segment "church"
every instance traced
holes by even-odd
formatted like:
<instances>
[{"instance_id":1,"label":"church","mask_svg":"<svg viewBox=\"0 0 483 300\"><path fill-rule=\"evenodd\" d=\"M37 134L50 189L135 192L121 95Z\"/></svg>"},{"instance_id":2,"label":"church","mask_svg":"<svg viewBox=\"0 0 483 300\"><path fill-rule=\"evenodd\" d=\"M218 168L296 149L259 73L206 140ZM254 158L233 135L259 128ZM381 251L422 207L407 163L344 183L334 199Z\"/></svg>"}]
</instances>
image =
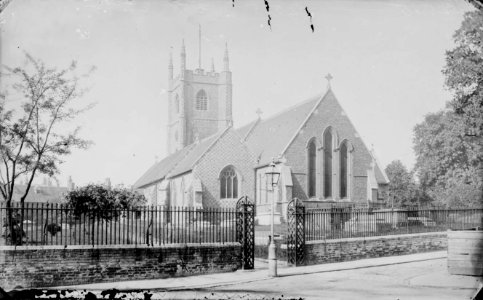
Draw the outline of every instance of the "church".
<instances>
[{"instance_id":1,"label":"church","mask_svg":"<svg viewBox=\"0 0 483 300\"><path fill-rule=\"evenodd\" d=\"M285 216L288 202L295 197L303 201L306 207L315 208L338 206L378 206L384 202L389 181L382 167L371 150L366 146L338 101L330 86L330 76L327 90L269 118L263 119L259 115L257 119L239 128L233 128L232 105L232 74L230 70L228 50L226 46L223 61L223 69L217 73L212 65L210 72L200 67L191 71L186 65L186 50L183 42L179 72L175 77L172 56L169 61L168 72L169 83L168 96L168 156L152 166L134 183L134 188L145 195L150 205L161 205L202 208L213 207L232 207L241 196L247 196L255 202L258 222L263 225L268 223L272 200L275 201L275 217L280 220ZM268 187L265 174L272 160L281 174L278 184L274 189Z\"/></svg>"}]
</instances>

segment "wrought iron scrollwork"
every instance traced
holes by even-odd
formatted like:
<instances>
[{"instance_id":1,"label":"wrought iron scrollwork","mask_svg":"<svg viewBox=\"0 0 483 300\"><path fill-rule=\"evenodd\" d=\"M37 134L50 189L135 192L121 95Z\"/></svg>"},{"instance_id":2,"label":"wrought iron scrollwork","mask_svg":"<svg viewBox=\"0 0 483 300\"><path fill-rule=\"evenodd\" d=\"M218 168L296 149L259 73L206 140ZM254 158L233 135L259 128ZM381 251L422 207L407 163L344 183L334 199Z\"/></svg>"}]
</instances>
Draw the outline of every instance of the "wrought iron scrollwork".
<instances>
[{"instance_id":1,"label":"wrought iron scrollwork","mask_svg":"<svg viewBox=\"0 0 483 300\"><path fill-rule=\"evenodd\" d=\"M237 202L236 206L237 216L236 227L237 239L242 247L242 269L254 269L255 226L254 222L255 212L255 206L246 195L240 198Z\"/></svg>"},{"instance_id":2,"label":"wrought iron scrollwork","mask_svg":"<svg viewBox=\"0 0 483 300\"><path fill-rule=\"evenodd\" d=\"M287 209L288 233L287 245L288 259L288 263L296 266L303 265L305 260L305 208L301 200L295 198L289 202Z\"/></svg>"}]
</instances>

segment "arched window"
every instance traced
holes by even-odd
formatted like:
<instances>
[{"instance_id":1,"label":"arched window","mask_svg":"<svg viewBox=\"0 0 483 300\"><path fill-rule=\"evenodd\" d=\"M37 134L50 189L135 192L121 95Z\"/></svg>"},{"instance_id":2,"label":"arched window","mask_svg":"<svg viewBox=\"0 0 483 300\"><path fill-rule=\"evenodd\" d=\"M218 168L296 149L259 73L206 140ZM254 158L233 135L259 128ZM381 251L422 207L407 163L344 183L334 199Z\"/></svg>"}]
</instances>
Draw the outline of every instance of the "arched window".
<instances>
[{"instance_id":1,"label":"arched window","mask_svg":"<svg viewBox=\"0 0 483 300\"><path fill-rule=\"evenodd\" d=\"M234 168L231 166L226 166L222 171L220 175L220 199L234 198L238 198L238 178Z\"/></svg>"},{"instance_id":2,"label":"arched window","mask_svg":"<svg viewBox=\"0 0 483 300\"><path fill-rule=\"evenodd\" d=\"M348 194L348 162L348 150L347 141L345 141L341 144L340 149L340 198L347 198Z\"/></svg>"},{"instance_id":3,"label":"arched window","mask_svg":"<svg viewBox=\"0 0 483 300\"><path fill-rule=\"evenodd\" d=\"M174 103L176 113L179 113L180 109L180 104L179 97L176 93L175 100L175 105Z\"/></svg>"},{"instance_id":4,"label":"arched window","mask_svg":"<svg viewBox=\"0 0 483 300\"><path fill-rule=\"evenodd\" d=\"M311 197L315 197L316 195L316 143L315 139L312 139L309 143L307 151L308 151L308 196Z\"/></svg>"},{"instance_id":5,"label":"arched window","mask_svg":"<svg viewBox=\"0 0 483 300\"><path fill-rule=\"evenodd\" d=\"M332 197L332 153L333 149L332 140L332 133L330 129L325 131L323 138L324 158L323 171L324 169L324 177L323 194L325 198Z\"/></svg>"},{"instance_id":6,"label":"arched window","mask_svg":"<svg viewBox=\"0 0 483 300\"><path fill-rule=\"evenodd\" d=\"M196 109L199 110L207 110L207 103L208 101L206 92L202 89L197 93L196 100Z\"/></svg>"}]
</instances>

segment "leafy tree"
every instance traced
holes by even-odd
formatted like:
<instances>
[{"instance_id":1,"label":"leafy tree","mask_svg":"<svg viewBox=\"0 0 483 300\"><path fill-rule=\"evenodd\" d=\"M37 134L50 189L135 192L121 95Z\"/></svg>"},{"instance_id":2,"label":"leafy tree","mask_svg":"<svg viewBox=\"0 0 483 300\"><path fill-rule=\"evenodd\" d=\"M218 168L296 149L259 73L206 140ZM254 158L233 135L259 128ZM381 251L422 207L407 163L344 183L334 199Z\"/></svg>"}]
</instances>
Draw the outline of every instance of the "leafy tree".
<instances>
[{"instance_id":1,"label":"leafy tree","mask_svg":"<svg viewBox=\"0 0 483 300\"><path fill-rule=\"evenodd\" d=\"M74 61L68 68L61 70L47 67L43 62L26 54L26 63L24 67L4 67L5 72L1 74L2 83L4 88L0 91L0 196L7 204L7 208L11 207L15 186L21 175L27 179L26 187L20 199L21 205L21 216L20 220L24 220L24 202L30 190L33 181L37 174L45 174L49 176L53 176L58 173L58 168L65 156L70 154L73 148L86 149L90 143L78 136L79 128L68 129L71 121L90 106L78 107L77 103L85 91L80 86L79 77L76 76L76 65ZM20 221L20 233L24 224ZM12 219L10 214L7 219Z\"/></svg>"},{"instance_id":2,"label":"leafy tree","mask_svg":"<svg viewBox=\"0 0 483 300\"><path fill-rule=\"evenodd\" d=\"M0 0L0 13L4 10L11 1L12 0Z\"/></svg>"},{"instance_id":3,"label":"leafy tree","mask_svg":"<svg viewBox=\"0 0 483 300\"><path fill-rule=\"evenodd\" d=\"M460 28L455 32L454 37L456 47L452 50L446 52L446 65L443 71L446 77L446 85L454 94L454 98L449 104L456 114L461 115L467 128L467 134L472 135L482 136L483 130L483 28L483 10L478 10L466 13Z\"/></svg>"},{"instance_id":4,"label":"leafy tree","mask_svg":"<svg viewBox=\"0 0 483 300\"><path fill-rule=\"evenodd\" d=\"M464 137L460 139L467 143L471 143L477 154L476 159L470 158L469 164L466 168L455 170L457 178L452 178L448 183L455 185L459 181L458 187L463 187L460 194L454 194L457 189L454 185L451 189L445 190L439 189L447 198L456 203L464 202L461 197L462 193L466 195L474 202L483 202L481 195L483 172L483 42L483 4L479 1L469 1L479 10L466 13L460 28L455 32L454 37L456 47L446 53L446 65L443 71L446 77L446 86L454 93L453 100L447 104L462 120Z\"/></svg>"},{"instance_id":5,"label":"leafy tree","mask_svg":"<svg viewBox=\"0 0 483 300\"><path fill-rule=\"evenodd\" d=\"M418 204L419 197L419 193L417 185L414 179L413 173L408 171L401 161L395 160L390 163L386 168L385 171L390 181L388 188L389 199L387 204L392 207L403 207Z\"/></svg>"},{"instance_id":6,"label":"leafy tree","mask_svg":"<svg viewBox=\"0 0 483 300\"><path fill-rule=\"evenodd\" d=\"M467 0L467 2L468 2L474 6L478 9L483 10L483 1L481 0Z\"/></svg>"},{"instance_id":7,"label":"leafy tree","mask_svg":"<svg viewBox=\"0 0 483 300\"><path fill-rule=\"evenodd\" d=\"M482 204L482 187L481 180L477 181L479 177L475 168L465 171L464 174L453 174L449 176L430 189L429 193L436 199L440 199L439 203L449 207L480 207Z\"/></svg>"},{"instance_id":8,"label":"leafy tree","mask_svg":"<svg viewBox=\"0 0 483 300\"><path fill-rule=\"evenodd\" d=\"M450 111L439 111L441 112L428 114L422 122L414 127L414 148L416 156L416 164L415 168L423 191L427 192L436 202L450 206L480 204L483 199L481 176L478 176L481 153L479 151L480 147L476 141L477 137L466 137L465 123L462 117Z\"/></svg>"}]
</instances>

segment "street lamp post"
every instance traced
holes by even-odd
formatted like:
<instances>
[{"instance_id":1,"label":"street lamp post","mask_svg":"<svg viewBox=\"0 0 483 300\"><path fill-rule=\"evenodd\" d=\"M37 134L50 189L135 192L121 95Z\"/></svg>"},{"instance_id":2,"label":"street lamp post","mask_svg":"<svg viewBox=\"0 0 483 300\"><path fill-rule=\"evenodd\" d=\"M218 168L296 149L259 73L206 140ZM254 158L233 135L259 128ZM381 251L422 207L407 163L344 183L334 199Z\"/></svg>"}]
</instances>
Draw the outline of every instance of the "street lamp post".
<instances>
[{"instance_id":1,"label":"street lamp post","mask_svg":"<svg viewBox=\"0 0 483 300\"><path fill-rule=\"evenodd\" d=\"M273 159L265 173L267 177L267 182L273 192L272 198L271 211L271 235L269 247L268 251L269 269L269 276L273 277L277 277L277 267L276 248L274 240L274 221L275 199L275 188L279 182L280 173L277 168L275 163Z\"/></svg>"}]
</instances>

